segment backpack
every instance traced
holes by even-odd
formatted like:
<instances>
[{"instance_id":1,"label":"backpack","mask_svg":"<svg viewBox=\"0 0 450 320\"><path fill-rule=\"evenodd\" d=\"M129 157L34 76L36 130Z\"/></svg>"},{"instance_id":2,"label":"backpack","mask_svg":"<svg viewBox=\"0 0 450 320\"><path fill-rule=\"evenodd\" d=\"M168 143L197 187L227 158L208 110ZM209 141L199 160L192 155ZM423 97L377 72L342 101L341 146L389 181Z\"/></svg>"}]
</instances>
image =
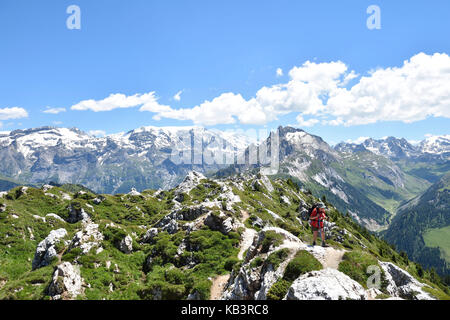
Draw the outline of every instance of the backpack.
<instances>
[{"instance_id":1,"label":"backpack","mask_svg":"<svg viewBox=\"0 0 450 320\"><path fill-rule=\"evenodd\" d=\"M313 204L313 206L309 209L308 213L308 217L310 217L314 209L318 209L320 207L319 203L317 203Z\"/></svg>"},{"instance_id":2,"label":"backpack","mask_svg":"<svg viewBox=\"0 0 450 320\"><path fill-rule=\"evenodd\" d=\"M313 220L309 219L309 224L314 227L317 228L323 228L323 220L321 220L321 218ZM309 216L310 218L315 208L317 211L321 208L320 204L316 203L311 208L309 212ZM317 212L318 214L320 213L318 212Z\"/></svg>"}]
</instances>

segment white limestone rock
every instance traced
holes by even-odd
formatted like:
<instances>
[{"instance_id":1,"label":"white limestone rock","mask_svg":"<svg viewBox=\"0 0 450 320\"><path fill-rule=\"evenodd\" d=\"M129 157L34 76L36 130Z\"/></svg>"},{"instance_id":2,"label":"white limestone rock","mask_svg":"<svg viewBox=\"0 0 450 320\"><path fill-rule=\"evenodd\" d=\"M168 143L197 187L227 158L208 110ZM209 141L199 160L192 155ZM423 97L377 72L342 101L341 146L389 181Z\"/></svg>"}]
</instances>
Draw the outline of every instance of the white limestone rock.
<instances>
[{"instance_id":1,"label":"white limestone rock","mask_svg":"<svg viewBox=\"0 0 450 320\"><path fill-rule=\"evenodd\" d=\"M100 249L101 243L104 238L103 234L99 230L99 225L92 223L85 223L82 230L76 233L72 240L69 248L72 249L78 247L81 249L83 254L87 254L93 248Z\"/></svg>"},{"instance_id":2,"label":"white limestone rock","mask_svg":"<svg viewBox=\"0 0 450 320\"><path fill-rule=\"evenodd\" d=\"M294 281L285 297L286 300L345 300L349 299L356 300L366 300L368 297L364 288L358 283L338 270L328 268L323 270L310 272L303 275Z\"/></svg>"},{"instance_id":3,"label":"white limestone rock","mask_svg":"<svg viewBox=\"0 0 450 320\"><path fill-rule=\"evenodd\" d=\"M67 231L62 228L57 230L52 230L48 236L43 240L39 244L37 247L34 258L32 264L32 269L34 270L47 265L50 264L51 261L57 254L55 246L59 241L67 235Z\"/></svg>"},{"instance_id":4,"label":"white limestone rock","mask_svg":"<svg viewBox=\"0 0 450 320\"><path fill-rule=\"evenodd\" d=\"M58 266L53 275L53 277L48 290L49 295L55 300L61 299L70 300L75 298L82 293L82 279L80 275L79 267L75 266L68 262L64 262Z\"/></svg>"},{"instance_id":5,"label":"white limestone rock","mask_svg":"<svg viewBox=\"0 0 450 320\"><path fill-rule=\"evenodd\" d=\"M119 250L126 254L130 254L133 250L132 242L132 238L128 235L120 242L119 249Z\"/></svg>"},{"instance_id":6,"label":"white limestone rock","mask_svg":"<svg viewBox=\"0 0 450 320\"><path fill-rule=\"evenodd\" d=\"M426 285L422 283L417 280L411 275L408 272L389 262L378 262L385 273L386 279L388 283L386 290L391 296L409 299L420 300L435 300L431 295L423 290L421 289Z\"/></svg>"}]
</instances>

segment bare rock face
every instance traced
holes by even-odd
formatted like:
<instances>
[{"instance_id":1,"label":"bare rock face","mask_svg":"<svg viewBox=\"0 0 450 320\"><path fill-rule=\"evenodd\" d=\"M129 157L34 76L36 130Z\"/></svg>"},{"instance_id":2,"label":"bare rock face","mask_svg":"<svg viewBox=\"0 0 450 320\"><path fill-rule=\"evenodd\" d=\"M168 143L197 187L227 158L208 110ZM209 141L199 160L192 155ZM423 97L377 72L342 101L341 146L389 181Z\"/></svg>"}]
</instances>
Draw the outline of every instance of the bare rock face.
<instances>
[{"instance_id":1,"label":"bare rock face","mask_svg":"<svg viewBox=\"0 0 450 320\"><path fill-rule=\"evenodd\" d=\"M53 275L53 277L48 289L48 292L52 299L57 300L61 299L68 300L75 299L78 295L82 293L82 279L80 275L80 271L78 267L74 266L68 262L64 262L58 266Z\"/></svg>"},{"instance_id":2,"label":"bare rock face","mask_svg":"<svg viewBox=\"0 0 450 320\"><path fill-rule=\"evenodd\" d=\"M119 250L126 254L130 254L133 250L132 242L132 238L128 235L120 242L119 249Z\"/></svg>"},{"instance_id":3,"label":"bare rock face","mask_svg":"<svg viewBox=\"0 0 450 320\"><path fill-rule=\"evenodd\" d=\"M32 269L34 270L46 266L50 264L52 259L57 256L57 253L55 247L58 242L67 235L67 231L62 228L57 230L52 230L48 236L43 240L39 244L37 247L34 258L32 264Z\"/></svg>"},{"instance_id":4,"label":"bare rock face","mask_svg":"<svg viewBox=\"0 0 450 320\"><path fill-rule=\"evenodd\" d=\"M386 279L388 283L387 290L390 295L406 299L423 300L436 300L421 289L426 285L422 283L417 280L411 275L408 272L389 262L380 262L379 264L385 273Z\"/></svg>"},{"instance_id":5,"label":"bare rock face","mask_svg":"<svg viewBox=\"0 0 450 320\"><path fill-rule=\"evenodd\" d=\"M364 288L358 283L338 270L328 268L323 270L306 273L295 280L289 289L285 299L288 300L345 300L349 299L356 300L367 300L367 294Z\"/></svg>"}]
</instances>

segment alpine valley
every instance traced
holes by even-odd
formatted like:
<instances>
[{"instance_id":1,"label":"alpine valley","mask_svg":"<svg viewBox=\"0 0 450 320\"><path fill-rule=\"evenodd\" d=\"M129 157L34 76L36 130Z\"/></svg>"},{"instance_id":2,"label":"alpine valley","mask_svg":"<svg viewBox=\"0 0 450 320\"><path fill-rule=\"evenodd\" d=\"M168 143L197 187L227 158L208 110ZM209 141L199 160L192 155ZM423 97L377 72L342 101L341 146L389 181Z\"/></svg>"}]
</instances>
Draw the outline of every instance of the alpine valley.
<instances>
[{"instance_id":1,"label":"alpine valley","mask_svg":"<svg viewBox=\"0 0 450 320\"><path fill-rule=\"evenodd\" d=\"M203 159L225 143L224 156L248 156L253 148L262 153L262 146L275 144L274 133L257 143L246 135L194 127L144 127L125 133L95 137L76 129L44 127L0 133L0 274L0 299L291 299L448 299L448 287L437 274L449 276L449 248L450 210L449 206L450 136L431 137L414 145L403 139L388 137L380 140L368 139L359 144L343 142L333 147L319 137L293 127L280 127L275 131L279 145L279 171L274 175L265 175L261 164L223 164L201 161L196 164L176 163L173 156L188 152L188 159ZM330 220L325 225L328 248L310 246L311 232L305 213L317 201L325 204ZM378 289L370 288L366 268L374 265L381 269L382 283ZM196 153L193 141L200 141L200 155Z\"/></svg>"}]
</instances>

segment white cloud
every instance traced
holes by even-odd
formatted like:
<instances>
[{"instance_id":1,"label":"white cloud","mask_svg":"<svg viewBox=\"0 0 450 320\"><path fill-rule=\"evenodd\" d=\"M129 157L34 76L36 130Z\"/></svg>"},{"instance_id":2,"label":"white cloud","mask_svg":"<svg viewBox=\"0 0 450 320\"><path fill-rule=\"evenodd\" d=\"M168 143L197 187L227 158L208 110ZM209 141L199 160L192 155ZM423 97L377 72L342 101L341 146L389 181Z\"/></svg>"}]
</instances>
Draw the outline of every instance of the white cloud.
<instances>
[{"instance_id":1,"label":"white cloud","mask_svg":"<svg viewBox=\"0 0 450 320\"><path fill-rule=\"evenodd\" d=\"M300 115L298 115L296 119L297 121L297 125L301 127L311 127L320 122L320 120L312 118L313 119L304 120L302 116Z\"/></svg>"},{"instance_id":2,"label":"white cloud","mask_svg":"<svg viewBox=\"0 0 450 320\"><path fill-rule=\"evenodd\" d=\"M60 125L64 123L61 121L53 121L52 123L55 125Z\"/></svg>"},{"instance_id":3,"label":"white cloud","mask_svg":"<svg viewBox=\"0 0 450 320\"><path fill-rule=\"evenodd\" d=\"M181 95L183 92L183 90L182 90L178 92L173 96L173 98L174 100L179 101L181 100Z\"/></svg>"},{"instance_id":4,"label":"white cloud","mask_svg":"<svg viewBox=\"0 0 450 320\"><path fill-rule=\"evenodd\" d=\"M156 101L158 100L154 92L150 92L143 94L136 94L131 96L127 96L123 94L112 94L108 97L102 100L97 101L95 100L85 100L78 103L72 106L71 109L80 111L85 110L90 110L96 112L110 111L115 109L122 108L130 108L140 106L142 110L157 112L163 110L168 107L161 105Z\"/></svg>"},{"instance_id":5,"label":"white cloud","mask_svg":"<svg viewBox=\"0 0 450 320\"><path fill-rule=\"evenodd\" d=\"M90 130L88 133L89 135L98 137L102 137L106 136L106 132L102 130Z\"/></svg>"},{"instance_id":6,"label":"white cloud","mask_svg":"<svg viewBox=\"0 0 450 320\"><path fill-rule=\"evenodd\" d=\"M407 123L423 120L429 117L443 117L450 118L450 57L445 54L428 55L421 53L404 62L403 67L380 69L372 72L369 76L363 77L351 89L341 88L332 91L327 106L327 112L335 117L340 118L345 125L356 125L372 123L380 121L401 121Z\"/></svg>"},{"instance_id":7,"label":"white cloud","mask_svg":"<svg viewBox=\"0 0 450 320\"><path fill-rule=\"evenodd\" d=\"M276 76L279 77L283 76L283 70L281 68L277 68L276 72Z\"/></svg>"},{"instance_id":8,"label":"white cloud","mask_svg":"<svg viewBox=\"0 0 450 320\"><path fill-rule=\"evenodd\" d=\"M0 120L4 120L17 119L24 118L28 117L28 113L25 109L18 107L14 107L10 108L0 108Z\"/></svg>"},{"instance_id":9,"label":"white cloud","mask_svg":"<svg viewBox=\"0 0 450 320\"><path fill-rule=\"evenodd\" d=\"M221 94L211 100L207 100L191 108L175 109L169 106L159 104L153 92L141 95L127 96L120 94L113 94L102 101L86 100L72 107L73 110L81 110L106 111L118 108L128 108L141 105L140 111L154 112L153 118L157 120L164 118L180 120L189 120L197 124L210 125L239 123L244 124L266 124L290 113L298 113L297 122L302 126L312 126L316 124L353 126L386 121L399 121L408 123L425 119L429 117L443 117L450 118L450 57L446 54L437 54L430 55L419 53L403 63L401 67L388 67L370 71L366 76L359 76L342 61L319 63L307 61L301 66L292 68L289 72L290 81L259 89L250 99L244 99L241 94L230 92ZM355 84L347 89L350 82ZM310 118L305 122L304 117Z\"/></svg>"},{"instance_id":10,"label":"white cloud","mask_svg":"<svg viewBox=\"0 0 450 320\"><path fill-rule=\"evenodd\" d=\"M62 112L66 112L66 109L64 108L56 108L46 107L46 110L43 111L43 113L52 114L58 114Z\"/></svg>"}]
</instances>

